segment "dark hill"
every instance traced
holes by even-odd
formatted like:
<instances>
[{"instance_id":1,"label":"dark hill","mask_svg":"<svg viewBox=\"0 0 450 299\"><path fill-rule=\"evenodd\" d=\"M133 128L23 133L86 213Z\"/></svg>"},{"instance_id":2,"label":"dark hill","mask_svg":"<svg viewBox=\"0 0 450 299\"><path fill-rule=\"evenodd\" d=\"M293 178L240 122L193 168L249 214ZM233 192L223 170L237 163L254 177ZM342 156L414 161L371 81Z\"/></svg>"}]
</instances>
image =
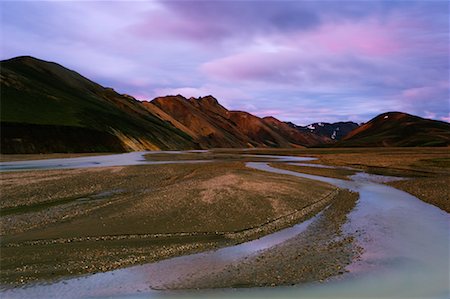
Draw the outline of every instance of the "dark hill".
<instances>
[{"instance_id":1,"label":"dark hill","mask_svg":"<svg viewBox=\"0 0 450 299\"><path fill-rule=\"evenodd\" d=\"M445 122L427 119L400 112L388 112L378 116L361 126L351 132L339 142L335 145L342 147L376 147L381 146L385 147L392 146L406 147L421 146L450 146L450 124Z\"/></svg>"},{"instance_id":2,"label":"dark hill","mask_svg":"<svg viewBox=\"0 0 450 299\"><path fill-rule=\"evenodd\" d=\"M190 136L154 115L138 101L129 96L119 94L112 89L103 87L78 74L58 64L44 61L29 57L19 57L0 62L1 78L1 153L85 152L142 150L149 149L189 149L198 147Z\"/></svg>"}]
</instances>

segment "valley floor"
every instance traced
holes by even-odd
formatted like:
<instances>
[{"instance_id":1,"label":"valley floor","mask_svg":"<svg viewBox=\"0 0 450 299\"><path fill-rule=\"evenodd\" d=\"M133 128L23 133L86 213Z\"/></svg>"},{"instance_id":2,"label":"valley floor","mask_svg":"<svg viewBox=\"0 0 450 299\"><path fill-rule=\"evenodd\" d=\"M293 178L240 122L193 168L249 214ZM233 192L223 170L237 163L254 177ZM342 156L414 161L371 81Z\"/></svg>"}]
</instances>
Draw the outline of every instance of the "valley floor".
<instances>
[{"instance_id":1,"label":"valley floor","mask_svg":"<svg viewBox=\"0 0 450 299\"><path fill-rule=\"evenodd\" d=\"M450 150L447 146L442 148L436 147L424 148L417 147L413 148L354 148L306 149L252 150L254 154L263 154L286 155L314 157L318 160L308 162L312 164L321 164L342 167L337 169L284 165L276 166L282 168L294 170L317 175L344 179L358 171L364 171L373 174L395 176L405 179L386 183L394 187L407 192L424 201L434 205L445 211L450 213L450 192L448 187L450 183Z\"/></svg>"},{"instance_id":2,"label":"valley floor","mask_svg":"<svg viewBox=\"0 0 450 299\"><path fill-rule=\"evenodd\" d=\"M253 239L292 225L318 212L335 199L338 193L334 187L323 183L267 173L246 168L243 162L218 162L211 163L138 166L59 170L47 170L1 173L1 273L1 283L6 284L18 284L36 280L53 280L60 277L104 271L139 263L146 263L177 255L182 255L230 245Z\"/></svg>"},{"instance_id":3,"label":"valley floor","mask_svg":"<svg viewBox=\"0 0 450 299\"><path fill-rule=\"evenodd\" d=\"M1 185L1 283L4 287L18 285L33 281L52 281L58 278L105 271L245 242L303 221L327 207L320 222L302 235L253 260L247 260L249 267L244 264L230 267L228 276L193 278L189 284L167 286L171 288L278 285L320 280L343 273L345 268L359 252L350 235L333 240L333 236L339 235L347 214L355 206L356 194L316 181L245 168L245 161L258 161L263 158L237 155L241 153L254 155L259 154L309 156L319 158L307 163L351 167L343 169L332 169L272 163L277 167L307 173L344 179L358 169L372 173L405 177L409 179L388 183L450 212L448 194L450 156L447 149L402 148L398 149L370 149L218 150L175 155L170 153L170 160L209 160L209 163L157 165L57 170L47 170L0 173ZM152 160L168 160L168 154L151 154L146 157ZM239 272L239 281L233 280Z\"/></svg>"}]
</instances>

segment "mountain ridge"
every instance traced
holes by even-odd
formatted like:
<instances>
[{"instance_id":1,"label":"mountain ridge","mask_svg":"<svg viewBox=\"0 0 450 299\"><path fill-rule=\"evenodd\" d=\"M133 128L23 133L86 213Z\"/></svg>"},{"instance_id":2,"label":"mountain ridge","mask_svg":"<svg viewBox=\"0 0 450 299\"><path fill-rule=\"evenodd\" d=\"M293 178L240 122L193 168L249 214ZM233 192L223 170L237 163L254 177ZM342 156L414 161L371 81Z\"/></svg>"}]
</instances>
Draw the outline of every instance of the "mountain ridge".
<instances>
[{"instance_id":1,"label":"mountain ridge","mask_svg":"<svg viewBox=\"0 0 450 299\"><path fill-rule=\"evenodd\" d=\"M158 97L150 101L139 101L129 95L117 93L114 89L102 86L76 72L56 63L41 60L26 56L0 61L1 100L1 153L91 152L106 151L119 152L141 150L174 150L208 148L266 147L363 146L448 146L450 142L450 124L426 119L400 112L388 112L380 115L360 126L354 122L316 123L304 127L281 121L271 115L262 118L243 111L228 110L212 95L188 99L180 95L173 95Z\"/></svg>"},{"instance_id":2,"label":"mountain ridge","mask_svg":"<svg viewBox=\"0 0 450 299\"><path fill-rule=\"evenodd\" d=\"M334 145L340 147L367 147L371 146L382 147L387 147L398 146L402 147L425 146L450 146L450 124L442 121L433 120L427 119L401 112L386 112L375 117L351 132L341 140Z\"/></svg>"},{"instance_id":3,"label":"mountain ridge","mask_svg":"<svg viewBox=\"0 0 450 299\"><path fill-rule=\"evenodd\" d=\"M324 122L313 123L306 126L299 126L294 124L290 122L285 122L291 127L303 132L308 132L313 133L317 135L329 138L332 141L336 141L341 139L345 137L346 135L359 126L357 123L349 121L345 122L341 121L332 123Z\"/></svg>"},{"instance_id":4,"label":"mountain ridge","mask_svg":"<svg viewBox=\"0 0 450 299\"><path fill-rule=\"evenodd\" d=\"M170 149L177 147L184 149L199 148L190 136L150 113L134 98L119 94L112 89L104 87L61 65L26 56L1 61L1 120L2 124L1 153L78 152L117 151L122 152L127 151L151 149ZM86 130L96 137L82 149L77 145ZM105 144L96 141L106 139L112 141ZM36 134L27 135L25 127Z\"/></svg>"},{"instance_id":5,"label":"mountain ridge","mask_svg":"<svg viewBox=\"0 0 450 299\"><path fill-rule=\"evenodd\" d=\"M277 127L261 118L244 111L231 111L222 106L216 98L210 95L204 97L194 98L192 97L188 99L180 95L172 96L158 97L149 102L179 121L184 126L190 128L198 138L197 140L203 147L301 147L314 145L322 143L322 139L308 133L294 132L296 133L289 132L285 129L281 130Z\"/></svg>"}]
</instances>

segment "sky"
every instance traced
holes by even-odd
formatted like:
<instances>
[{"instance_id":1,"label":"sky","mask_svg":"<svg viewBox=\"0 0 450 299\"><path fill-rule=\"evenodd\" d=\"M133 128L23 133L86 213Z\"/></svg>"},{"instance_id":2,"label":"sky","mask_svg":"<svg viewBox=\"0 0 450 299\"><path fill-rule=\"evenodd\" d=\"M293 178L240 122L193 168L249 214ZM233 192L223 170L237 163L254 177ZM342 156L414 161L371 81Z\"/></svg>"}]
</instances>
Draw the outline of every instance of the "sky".
<instances>
[{"instance_id":1,"label":"sky","mask_svg":"<svg viewBox=\"0 0 450 299\"><path fill-rule=\"evenodd\" d=\"M100 84L133 96L140 100L150 100L158 96L182 94L184 97L214 95L227 109L247 111L261 117L271 115L281 120L303 125L315 122L353 121L364 122L381 113L389 111L400 111L449 122L449 81L449 1L213 1L2 1L1 6L0 58L5 59L25 55L56 62L74 70Z\"/></svg>"}]
</instances>

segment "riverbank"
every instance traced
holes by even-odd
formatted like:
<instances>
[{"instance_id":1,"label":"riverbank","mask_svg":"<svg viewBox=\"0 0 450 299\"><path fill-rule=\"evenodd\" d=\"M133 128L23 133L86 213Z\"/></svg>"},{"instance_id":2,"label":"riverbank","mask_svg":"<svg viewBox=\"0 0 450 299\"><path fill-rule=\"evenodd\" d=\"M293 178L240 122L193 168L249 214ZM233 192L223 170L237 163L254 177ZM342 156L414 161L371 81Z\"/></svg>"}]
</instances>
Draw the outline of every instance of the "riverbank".
<instances>
[{"instance_id":1,"label":"riverbank","mask_svg":"<svg viewBox=\"0 0 450 299\"><path fill-rule=\"evenodd\" d=\"M201 272L192 273L189 277L167 283L161 282L158 288L171 289L202 289L248 287L270 287L303 283L323 281L328 278L347 273L346 267L359 256L362 250L354 241L354 235L343 232L343 226L346 222L348 213L354 208L358 197L357 193L346 191L340 191L336 197L314 222L309 225L306 230L290 239L277 245L235 261L215 271L206 270Z\"/></svg>"},{"instance_id":2,"label":"riverbank","mask_svg":"<svg viewBox=\"0 0 450 299\"><path fill-rule=\"evenodd\" d=\"M315 157L317 160L306 162L310 164L320 164L332 166L353 168L355 170L344 169L336 169L309 167L281 164L275 166L285 169L336 178L345 179L355 171L362 171L373 174L402 177L406 180L385 183L389 185L409 193L414 196L443 210L450 213L450 195L448 189L450 182L450 155L449 148L371 148L313 149L258 149L252 150L252 154L265 154ZM239 151L244 154L249 151Z\"/></svg>"},{"instance_id":3,"label":"riverbank","mask_svg":"<svg viewBox=\"0 0 450 299\"><path fill-rule=\"evenodd\" d=\"M53 153L51 154L0 154L0 164L1 162L24 161L31 160L52 159L74 158L76 157L86 157L102 155L110 155L113 153Z\"/></svg>"}]
</instances>

